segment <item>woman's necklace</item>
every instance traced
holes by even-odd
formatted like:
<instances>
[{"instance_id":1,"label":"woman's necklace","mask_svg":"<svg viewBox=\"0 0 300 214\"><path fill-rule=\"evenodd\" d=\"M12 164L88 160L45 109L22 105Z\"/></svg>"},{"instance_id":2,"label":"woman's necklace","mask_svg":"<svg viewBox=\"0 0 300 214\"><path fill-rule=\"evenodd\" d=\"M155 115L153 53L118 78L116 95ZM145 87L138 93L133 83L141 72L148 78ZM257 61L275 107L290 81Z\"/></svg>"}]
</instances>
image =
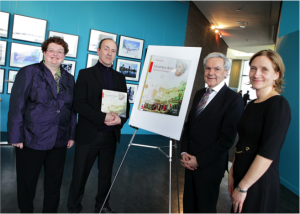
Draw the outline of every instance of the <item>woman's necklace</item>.
<instances>
[{"instance_id":1,"label":"woman's necklace","mask_svg":"<svg viewBox=\"0 0 300 214\"><path fill-rule=\"evenodd\" d=\"M256 102L257 103L259 103L264 101L268 98L271 93L275 91L274 88L264 97L264 98L258 101L257 99Z\"/></svg>"}]
</instances>

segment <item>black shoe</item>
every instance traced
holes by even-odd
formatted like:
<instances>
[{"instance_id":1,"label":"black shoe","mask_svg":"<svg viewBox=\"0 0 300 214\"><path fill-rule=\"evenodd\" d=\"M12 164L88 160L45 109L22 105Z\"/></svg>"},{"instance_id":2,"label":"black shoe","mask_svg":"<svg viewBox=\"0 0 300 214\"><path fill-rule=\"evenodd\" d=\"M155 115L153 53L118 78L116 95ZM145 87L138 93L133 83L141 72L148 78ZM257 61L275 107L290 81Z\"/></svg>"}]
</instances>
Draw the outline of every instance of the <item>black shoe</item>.
<instances>
[{"instance_id":1,"label":"black shoe","mask_svg":"<svg viewBox=\"0 0 300 214\"><path fill-rule=\"evenodd\" d=\"M103 208L101 213L117 213L115 211L111 209L108 205L105 205ZM95 207L94 213L100 213L101 208Z\"/></svg>"}]
</instances>

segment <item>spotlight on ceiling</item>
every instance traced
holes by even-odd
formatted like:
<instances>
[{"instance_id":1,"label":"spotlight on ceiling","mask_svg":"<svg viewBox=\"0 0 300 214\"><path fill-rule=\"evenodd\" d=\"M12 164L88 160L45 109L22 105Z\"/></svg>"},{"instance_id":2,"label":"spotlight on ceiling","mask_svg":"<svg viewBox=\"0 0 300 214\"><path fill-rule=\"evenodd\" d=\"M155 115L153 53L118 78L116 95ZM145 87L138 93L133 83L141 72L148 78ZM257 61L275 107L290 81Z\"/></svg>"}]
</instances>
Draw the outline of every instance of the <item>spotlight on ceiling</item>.
<instances>
[{"instance_id":1,"label":"spotlight on ceiling","mask_svg":"<svg viewBox=\"0 0 300 214\"><path fill-rule=\"evenodd\" d=\"M215 26L211 26L212 29L215 29Z\"/></svg>"},{"instance_id":2,"label":"spotlight on ceiling","mask_svg":"<svg viewBox=\"0 0 300 214\"><path fill-rule=\"evenodd\" d=\"M220 32L216 29L215 32L216 33Z\"/></svg>"}]
</instances>

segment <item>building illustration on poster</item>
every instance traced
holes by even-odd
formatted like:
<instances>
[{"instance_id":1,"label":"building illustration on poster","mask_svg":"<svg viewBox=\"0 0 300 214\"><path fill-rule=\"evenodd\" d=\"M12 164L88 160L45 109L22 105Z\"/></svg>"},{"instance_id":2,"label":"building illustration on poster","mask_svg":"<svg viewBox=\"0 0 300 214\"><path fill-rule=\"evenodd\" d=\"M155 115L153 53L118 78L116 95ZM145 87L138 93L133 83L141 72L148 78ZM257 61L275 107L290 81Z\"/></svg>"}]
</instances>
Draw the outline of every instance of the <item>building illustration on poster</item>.
<instances>
[{"instance_id":1,"label":"building illustration on poster","mask_svg":"<svg viewBox=\"0 0 300 214\"><path fill-rule=\"evenodd\" d=\"M175 58L165 57L154 55L152 55L149 65L148 71L146 77L142 94L139 105L139 109L145 111L156 113L178 116L180 111L189 73L189 70L191 62L190 60L186 60Z\"/></svg>"}]
</instances>

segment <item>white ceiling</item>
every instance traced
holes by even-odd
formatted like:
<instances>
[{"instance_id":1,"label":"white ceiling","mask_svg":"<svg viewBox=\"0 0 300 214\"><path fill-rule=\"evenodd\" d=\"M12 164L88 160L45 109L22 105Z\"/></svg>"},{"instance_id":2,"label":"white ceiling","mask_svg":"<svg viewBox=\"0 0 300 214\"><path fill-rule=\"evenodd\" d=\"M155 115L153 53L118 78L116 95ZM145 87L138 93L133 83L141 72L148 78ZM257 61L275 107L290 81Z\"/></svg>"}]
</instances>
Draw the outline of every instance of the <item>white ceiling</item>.
<instances>
[{"instance_id":1,"label":"white ceiling","mask_svg":"<svg viewBox=\"0 0 300 214\"><path fill-rule=\"evenodd\" d=\"M275 39L277 36L277 31L279 19L281 1L194 1L195 4L204 15L210 23L214 24L220 28L220 31L223 35L223 39L229 47L236 50L245 51L245 47L254 46L260 46L271 45L275 43ZM236 22L238 21L244 21L249 24L243 30ZM238 13L237 9L241 9Z\"/></svg>"}]
</instances>

